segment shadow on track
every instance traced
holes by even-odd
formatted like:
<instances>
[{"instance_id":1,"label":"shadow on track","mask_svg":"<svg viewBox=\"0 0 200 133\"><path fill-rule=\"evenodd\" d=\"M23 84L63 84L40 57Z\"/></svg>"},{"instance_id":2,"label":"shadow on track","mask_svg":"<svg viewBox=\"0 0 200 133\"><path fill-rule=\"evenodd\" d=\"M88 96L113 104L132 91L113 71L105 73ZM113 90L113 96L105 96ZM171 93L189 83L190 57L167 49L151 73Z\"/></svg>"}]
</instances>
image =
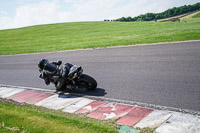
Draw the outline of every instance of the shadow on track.
<instances>
[{"instance_id":1,"label":"shadow on track","mask_svg":"<svg viewBox=\"0 0 200 133\"><path fill-rule=\"evenodd\" d=\"M105 96L107 94L105 90L106 89L98 88L97 88L94 90L81 89L77 88L79 89L74 89L70 90L68 89L63 91L63 93L71 93L84 95L93 96Z\"/></svg>"}]
</instances>

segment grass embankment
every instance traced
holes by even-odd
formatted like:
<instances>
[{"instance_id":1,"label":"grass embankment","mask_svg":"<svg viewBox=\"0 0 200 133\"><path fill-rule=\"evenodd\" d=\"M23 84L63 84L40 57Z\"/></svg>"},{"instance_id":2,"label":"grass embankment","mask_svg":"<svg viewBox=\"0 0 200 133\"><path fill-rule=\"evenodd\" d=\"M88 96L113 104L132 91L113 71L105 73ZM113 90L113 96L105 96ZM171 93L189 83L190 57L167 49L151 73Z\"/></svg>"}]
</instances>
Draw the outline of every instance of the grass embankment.
<instances>
[{"instance_id":1,"label":"grass embankment","mask_svg":"<svg viewBox=\"0 0 200 133\"><path fill-rule=\"evenodd\" d=\"M200 18L200 11L192 17L193 18Z\"/></svg>"},{"instance_id":2,"label":"grass embankment","mask_svg":"<svg viewBox=\"0 0 200 133\"><path fill-rule=\"evenodd\" d=\"M200 21L200 11L198 11L194 13L189 15L182 18L181 19L182 22L189 22Z\"/></svg>"},{"instance_id":3,"label":"grass embankment","mask_svg":"<svg viewBox=\"0 0 200 133\"><path fill-rule=\"evenodd\" d=\"M34 26L16 29L4 30L0 30L0 55L7 54L17 54L24 53L43 52L50 51L67 50L74 49L91 48L113 46L126 45L147 43L166 42L176 41L193 40L200 39L200 23L169 22L120 22L77 22L75 23L67 23L53 24Z\"/></svg>"},{"instance_id":4,"label":"grass embankment","mask_svg":"<svg viewBox=\"0 0 200 133\"><path fill-rule=\"evenodd\" d=\"M161 19L157 20L157 22L164 22L169 20L181 18L185 16L185 15L189 16L187 15L188 13L185 14L179 15L172 17Z\"/></svg>"},{"instance_id":5,"label":"grass embankment","mask_svg":"<svg viewBox=\"0 0 200 133\"><path fill-rule=\"evenodd\" d=\"M46 133L46 132L50 133L50 132L54 133L58 132L59 133L88 133L109 132L117 132L117 131L116 127L112 125L112 123L105 122L99 121L81 116L60 113L58 111L56 112L49 111L42 109L40 109L30 105L22 105L18 106L11 104L0 102L0 132L3 133L7 132L12 133L10 132L25 133Z\"/></svg>"},{"instance_id":6,"label":"grass embankment","mask_svg":"<svg viewBox=\"0 0 200 133\"><path fill-rule=\"evenodd\" d=\"M187 18L191 18L195 15L199 13L200 11L196 11L192 13L187 13L175 16L167 18L157 20L157 22L161 22L172 21L174 19L178 19L183 20ZM200 16L196 16L199 18L200 18Z\"/></svg>"}]
</instances>

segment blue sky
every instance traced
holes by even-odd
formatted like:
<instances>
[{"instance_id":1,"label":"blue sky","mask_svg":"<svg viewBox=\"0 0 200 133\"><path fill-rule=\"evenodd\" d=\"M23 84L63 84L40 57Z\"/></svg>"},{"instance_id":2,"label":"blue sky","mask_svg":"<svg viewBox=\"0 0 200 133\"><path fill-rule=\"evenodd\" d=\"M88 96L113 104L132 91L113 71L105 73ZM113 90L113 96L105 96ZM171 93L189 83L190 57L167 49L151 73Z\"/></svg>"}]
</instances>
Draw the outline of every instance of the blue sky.
<instances>
[{"instance_id":1,"label":"blue sky","mask_svg":"<svg viewBox=\"0 0 200 133\"><path fill-rule=\"evenodd\" d=\"M105 19L116 19L124 16L125 17L131 16L132 17L149 12L161 12L169 8L180 6L184 5L193 4L200 2L199 0L0 0L0 29L16 28L34 25L43 24L55 23L68 22L91 21L102 21Z\"/></svg>"}]
</instances>

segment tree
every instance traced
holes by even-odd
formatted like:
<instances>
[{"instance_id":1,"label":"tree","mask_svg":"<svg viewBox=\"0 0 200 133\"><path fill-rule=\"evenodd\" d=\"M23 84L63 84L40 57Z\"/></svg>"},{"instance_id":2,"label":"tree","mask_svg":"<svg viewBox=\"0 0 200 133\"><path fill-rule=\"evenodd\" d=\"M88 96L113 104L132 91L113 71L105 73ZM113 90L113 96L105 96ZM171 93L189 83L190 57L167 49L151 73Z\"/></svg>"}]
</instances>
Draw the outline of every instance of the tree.
<instances>
[{"instance_id":1,"label":"tree","mask_svg":"<svg viewBox=\"0 0 200 133\"><path fill-rule=\"evenodd\" d=\"M148 13L137 16L133 18L129 17L126 18L124 17L114 20L115 21L121 21L125 22L130 21L128 22L133 21L150 21L160 19L171 17L178 15L180 15L186 13L192 12L198 10L200 10L200 3L195 3L197 4L189 5L185 5L180 7L176 7L172 8L160 13Z\"/></svg>"}]
</instances>

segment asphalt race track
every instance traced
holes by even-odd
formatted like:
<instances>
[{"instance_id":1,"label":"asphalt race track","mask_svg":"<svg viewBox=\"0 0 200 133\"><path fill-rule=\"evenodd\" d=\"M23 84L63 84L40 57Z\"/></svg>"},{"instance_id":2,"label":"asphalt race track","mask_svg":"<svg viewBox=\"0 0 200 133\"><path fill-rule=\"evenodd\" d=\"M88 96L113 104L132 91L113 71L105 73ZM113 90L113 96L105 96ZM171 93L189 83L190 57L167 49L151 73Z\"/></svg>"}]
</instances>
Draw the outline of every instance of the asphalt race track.
<instances>
[{"instance_id":1,"label":"asphalt race track","mask_svg":"<svg viewBox=\"0 0 200 133\"><path fill-rule=\"evenodd\" d=\"M93 49L73 51L68 51L49 53L32 54L4 56L0 56L0 84L51 89L55 89L53 85L47 86L44 84L43 80L39 79L39 73L37 65L38 60L42 58L46 58L52 61L60 60L82 66L84 70L84 72L94 77L98 83L98 89L95 91L75 90L72 92L102 97L125 100L171 107L200 111L200 41L193 41L189 42L183 42L149 45L124 47L118 48L113 48Z\"/></svg>"}]
</instances>

